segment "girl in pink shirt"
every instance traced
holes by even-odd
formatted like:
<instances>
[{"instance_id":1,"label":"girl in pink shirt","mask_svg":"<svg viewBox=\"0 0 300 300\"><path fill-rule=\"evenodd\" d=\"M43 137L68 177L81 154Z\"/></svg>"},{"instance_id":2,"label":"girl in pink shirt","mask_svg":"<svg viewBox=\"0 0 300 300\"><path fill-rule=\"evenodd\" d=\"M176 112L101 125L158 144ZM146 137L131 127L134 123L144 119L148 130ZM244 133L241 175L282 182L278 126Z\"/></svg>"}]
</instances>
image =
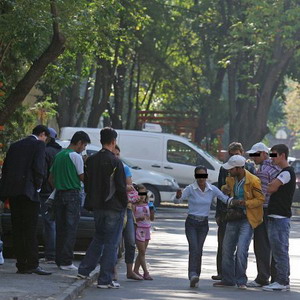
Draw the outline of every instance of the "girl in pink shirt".
<instances>
[{"instance_id":1,"label":"girl in pink shirt","mask_svg":"<svg viewBox=\"0 0 300 300\"><path fill-rule=\"evenodd\" d=\"M138 254L135 261L134 272L139 275L139 270L140 266L142 267L144 274L143 276L144 280L153 280L149 273L147 269L145 256L147 247L150 239L150 233L151 223L154 219L154 208L151 204L149 209L149 203L148 205L147 189L141 184L136 186L139 195L139 199L134 206L133 210L136 221L136 245L138 250Z\"/></svg>"}]
</instances>

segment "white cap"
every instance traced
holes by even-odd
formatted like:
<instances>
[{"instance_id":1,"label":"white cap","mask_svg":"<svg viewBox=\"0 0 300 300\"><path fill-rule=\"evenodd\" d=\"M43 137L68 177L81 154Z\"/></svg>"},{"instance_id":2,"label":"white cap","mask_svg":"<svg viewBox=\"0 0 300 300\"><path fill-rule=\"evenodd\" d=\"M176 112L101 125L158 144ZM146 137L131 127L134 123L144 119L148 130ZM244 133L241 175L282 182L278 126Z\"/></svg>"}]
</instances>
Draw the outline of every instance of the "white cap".
<instances>
[{"instance_id":1,"label":"white cap","mask_svg":"<svg viewBox=\"0 0 300 300\"><path fill-rule=\"evenodd\" d=\"M245 153L253 154L251 153L264 152L269 153L269 149L268 148L264 143L260 142L255 144L254 144L250 150Z\"/></svg>"},{"instance_id":2,"label":"white cap","mask_svg":"<svg viewBox=\"0 0 300 300\"><path fill-rule=\"evenodd\" d=\"M227 170L229 170L236 167L241 167L245 166L246 159L243 156L239 155L234 155L232 156L231 156L227 163L223 164L223 168Z\"/></svg>"}]
</instances>

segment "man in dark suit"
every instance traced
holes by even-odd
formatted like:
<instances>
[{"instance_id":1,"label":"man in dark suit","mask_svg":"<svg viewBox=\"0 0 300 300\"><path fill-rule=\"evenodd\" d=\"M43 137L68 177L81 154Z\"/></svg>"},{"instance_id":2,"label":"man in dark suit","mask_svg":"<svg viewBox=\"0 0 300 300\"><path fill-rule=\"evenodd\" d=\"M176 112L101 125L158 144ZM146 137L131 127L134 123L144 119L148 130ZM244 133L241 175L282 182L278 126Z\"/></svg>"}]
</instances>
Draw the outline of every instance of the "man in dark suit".
<instances>
[{"instance_id":1,"label":"man in dark suit","mask_svg":"<svg viewBox=\"0 0 300 300\"><path fill-rule=\"evenodd\" d=\"M51 273L46 271L39 267L38 256L37 227L40 203L38 193L41 187L44 175L45 153L45 141L49 135L49 131L47 127L42 125L37 125L33 130L31 135L12 144L9 149L5 158L2 170L2 176L0 184L0 198L4 200L8 198L10 204L14 251L16 256L17 261L16 266L18 270L17 273L26 274L35 273L41 275L50 275Z\"/></svg>"}]
</instances>

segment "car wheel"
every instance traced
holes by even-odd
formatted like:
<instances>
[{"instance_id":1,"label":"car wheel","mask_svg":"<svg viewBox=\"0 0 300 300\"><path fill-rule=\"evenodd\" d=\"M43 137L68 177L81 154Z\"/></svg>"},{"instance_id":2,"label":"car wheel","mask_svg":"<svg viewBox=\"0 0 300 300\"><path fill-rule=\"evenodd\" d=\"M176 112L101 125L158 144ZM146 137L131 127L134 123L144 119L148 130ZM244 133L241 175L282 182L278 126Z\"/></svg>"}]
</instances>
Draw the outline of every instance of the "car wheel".
<instances>
[{"instance_id":1,"label":"car wheel","mask_svg":"<svg viewBox=\"0 0 300 300\"><path fill-rule=\"evenodd\" d=\"M156 207L160 206L161 198L160 200L160 195L158 191L154 186L146 184L143 185L147 188L148 192L148 200L153 202Z\"/></svg>"}]
</instances>

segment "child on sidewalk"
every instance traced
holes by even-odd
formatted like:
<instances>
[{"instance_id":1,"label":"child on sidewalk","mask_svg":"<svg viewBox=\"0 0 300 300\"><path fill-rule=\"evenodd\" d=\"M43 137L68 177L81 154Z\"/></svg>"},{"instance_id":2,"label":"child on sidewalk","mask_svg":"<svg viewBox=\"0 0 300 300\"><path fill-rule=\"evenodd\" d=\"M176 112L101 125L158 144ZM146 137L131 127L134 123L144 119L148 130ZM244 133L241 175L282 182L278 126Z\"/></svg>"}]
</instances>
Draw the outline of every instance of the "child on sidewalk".
<instances>
[{"instance_id":1,"label":"child on sidewalk","mask_svg":"<svg viewBox=\"0 0 300 300\"><path fill-rule=\"evenodd\" d=\"M143 185L140 184L136 186L139 195L139 199L134 206L133 210L136 221L136 244L138 251L138 255L136 258L134 269L134 272L144 278L144 280L153 280L149 273L147 269L145 256L147 247L150 239L150 231L151 223L154 219L154 207L152 202L148 203L147 190ZM139 274L139 269L141 265L144 275Z\"/></svg>"}]
</instances>

